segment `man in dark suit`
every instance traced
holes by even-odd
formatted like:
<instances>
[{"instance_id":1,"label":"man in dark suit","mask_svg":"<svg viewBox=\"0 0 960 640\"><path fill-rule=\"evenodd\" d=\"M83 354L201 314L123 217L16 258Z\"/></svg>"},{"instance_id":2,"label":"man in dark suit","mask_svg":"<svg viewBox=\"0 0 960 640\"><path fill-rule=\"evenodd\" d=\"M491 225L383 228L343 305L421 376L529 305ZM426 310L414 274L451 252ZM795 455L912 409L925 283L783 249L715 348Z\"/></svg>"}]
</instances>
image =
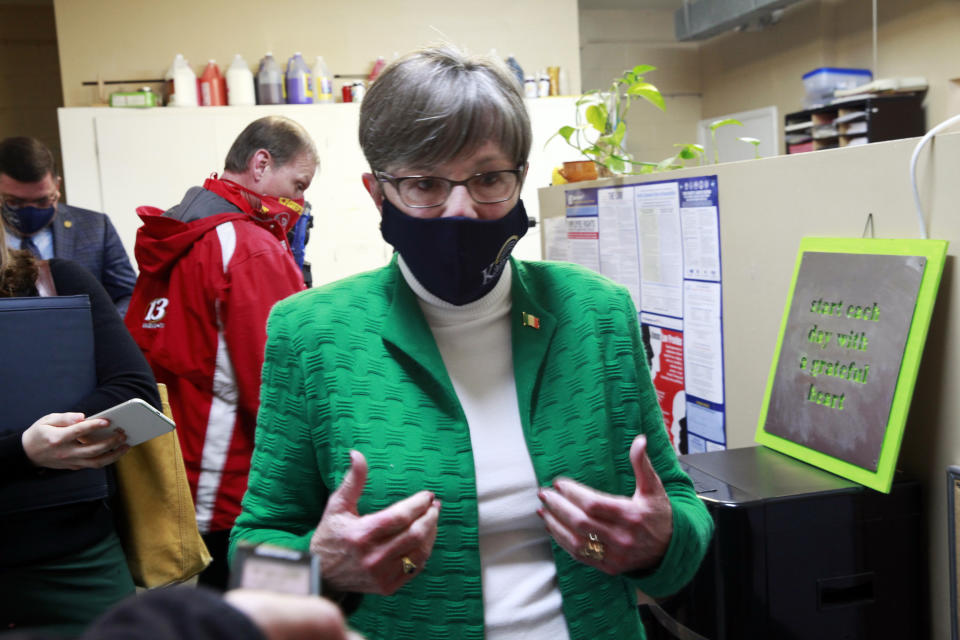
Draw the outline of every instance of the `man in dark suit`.
<instances>
[{"instance_id":1,"label":"man in dark suit","mask_svg":"<svg viewBox=\"0 0 960 640\"><path fill-rule=\"evenodd\" d=\"M27 137L11 137L0 141L0 207L8 245L12 249L27 249L44 259L55 257L73 260L88 269L101 283L113 300L121 315L125 314L136 279L128 256L113 225L105 214L59 203L61 182L52 153L41 141Z\"/></svg>"}]
</instances>

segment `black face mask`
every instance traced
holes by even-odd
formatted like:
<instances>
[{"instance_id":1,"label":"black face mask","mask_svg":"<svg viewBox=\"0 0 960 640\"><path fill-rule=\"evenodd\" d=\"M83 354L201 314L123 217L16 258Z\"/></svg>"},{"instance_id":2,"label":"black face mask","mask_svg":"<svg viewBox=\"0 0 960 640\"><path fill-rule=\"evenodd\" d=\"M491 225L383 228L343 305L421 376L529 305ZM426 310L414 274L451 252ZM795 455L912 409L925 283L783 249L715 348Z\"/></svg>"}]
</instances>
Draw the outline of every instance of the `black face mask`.
<instances>
[{"instance_id":1,"label":"black face mask","mask_svg":"<svg viewBox=\"0 0 960 640\"><path fill-rule=\"evenodd\" d=\"M521 200L504 216L496 220L483 220L459 217L447 218L418 218L405 214L384 197L382 209L381 230L383 238L397 250L418 281L431 293L453 305L462 305L477 300L493 289L497 283L513 248L528 229L528 219Z\"/></svg>"},{"instance_id":2,"label":"black face mask","mask_svg":"<svg viewBox=\"0 0 960 640\"><path fill-rule=\"evenodd\" d=\"M3 219L18 232L23 235L28 236L32 235L49 225L56 213L56 206L41 208L31 206L27 206L14 210L3 204L2 211Z\"/></svg>"}]
</instances>

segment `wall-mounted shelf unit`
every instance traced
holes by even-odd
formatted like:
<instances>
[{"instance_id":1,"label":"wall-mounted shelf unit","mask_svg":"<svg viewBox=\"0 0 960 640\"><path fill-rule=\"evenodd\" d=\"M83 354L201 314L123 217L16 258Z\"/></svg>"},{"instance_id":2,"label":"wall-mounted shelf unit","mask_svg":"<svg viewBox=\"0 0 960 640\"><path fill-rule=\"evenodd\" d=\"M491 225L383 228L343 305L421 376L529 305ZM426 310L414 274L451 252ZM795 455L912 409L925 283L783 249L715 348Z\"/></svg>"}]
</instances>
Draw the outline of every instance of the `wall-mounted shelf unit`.
<instances>
[{"instance_id":1,"label":"wall-mounted shelf unit","mask_svg":"<svg viewBox=\"0 0 960 640\"><path fill-rule=\"evenodd\" d=\"M919 136L925 134L925 116L922 105L925 92L860 98L788 114L785 116L784 131L787 154L848 146Z\"/></svg>"}]
</instances>

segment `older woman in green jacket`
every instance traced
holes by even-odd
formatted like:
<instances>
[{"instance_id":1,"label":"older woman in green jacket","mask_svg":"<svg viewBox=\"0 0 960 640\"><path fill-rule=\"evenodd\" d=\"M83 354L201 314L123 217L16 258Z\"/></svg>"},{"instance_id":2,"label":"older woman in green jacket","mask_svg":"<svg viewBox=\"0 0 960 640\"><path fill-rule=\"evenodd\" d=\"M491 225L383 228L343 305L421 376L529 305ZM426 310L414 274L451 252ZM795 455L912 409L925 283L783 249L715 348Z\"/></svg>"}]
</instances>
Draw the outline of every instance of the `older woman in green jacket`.
<instances>
[{"instance_id":1,"label":"older woman in green jacket","mask_svg":"<svg viewBox=\"0 0 960 640\"><path fill-rule=\"evenodd\" d=\"M361 107L360 142L372 170L362 179L381 215L382 234L397 252L388 266L285 299L271 313L256 445L244 508L232 534L232 544L269 542L320 554L325 589L365 594L350 622L371 638L644 638L636 604L636 588L655 596L675 592L693 576L707 548L713 524L671 449L646 364L636 313L627 291L603 277L571 264L516 261L509 254L529 226L520 194L532 134L518 86L500 62L441 47L419 51L392 63L372 86Z\"/></svg>"}]
</instances>

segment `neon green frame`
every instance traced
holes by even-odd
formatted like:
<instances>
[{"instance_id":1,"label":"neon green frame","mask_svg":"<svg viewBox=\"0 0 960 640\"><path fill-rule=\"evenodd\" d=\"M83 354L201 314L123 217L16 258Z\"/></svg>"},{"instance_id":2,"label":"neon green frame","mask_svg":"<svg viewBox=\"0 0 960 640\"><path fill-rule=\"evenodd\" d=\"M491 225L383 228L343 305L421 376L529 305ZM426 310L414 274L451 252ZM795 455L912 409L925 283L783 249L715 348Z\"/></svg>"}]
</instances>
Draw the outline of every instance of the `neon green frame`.
<instances>
[{"instance_id":1,"label":"neon green frame","mask_svg":"<svg viewBox=\"0 0 960 640\"><path fill-rule=\"evenodd\" d=\"M801 240L768 379L756 434L756 442L851 480L885 493L890 491L903 434L945 261L948 242L943 240L820 238L807 237ZM802 259L805 252L823 252L857 254L923 256L927 260L924 270L897 380L886 430L876 471L870 471L847 462L765 431L764 429L775 376Z\"/></svg>"}]
</instances>

